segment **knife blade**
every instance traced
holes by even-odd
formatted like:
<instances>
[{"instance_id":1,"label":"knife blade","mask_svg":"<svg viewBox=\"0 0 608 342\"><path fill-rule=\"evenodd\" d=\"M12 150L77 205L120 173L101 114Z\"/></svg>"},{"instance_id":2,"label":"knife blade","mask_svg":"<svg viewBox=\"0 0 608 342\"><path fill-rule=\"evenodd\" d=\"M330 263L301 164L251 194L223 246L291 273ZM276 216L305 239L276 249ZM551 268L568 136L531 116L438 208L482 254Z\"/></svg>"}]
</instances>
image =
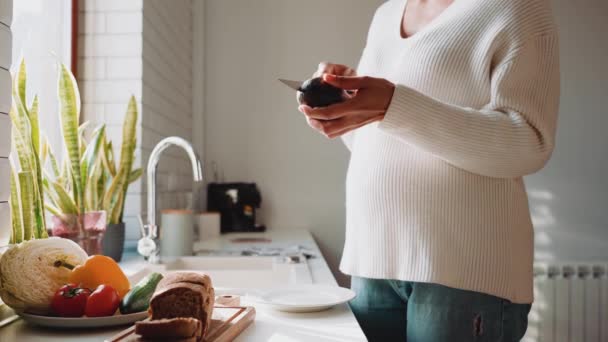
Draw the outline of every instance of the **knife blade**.
<instances>
[{"instance_id":1,"label":"knife blade","mask_svg":"<svg viewBox=\"0 0 608 342\"><path fill-rule=\"evenodd\" d=\"M301 91L301 87L303 83L304 82L299 81L287 80L283 79L279 79L280 83L281 82L290 88L297 91Z\"/></svg>"}]
</instances>

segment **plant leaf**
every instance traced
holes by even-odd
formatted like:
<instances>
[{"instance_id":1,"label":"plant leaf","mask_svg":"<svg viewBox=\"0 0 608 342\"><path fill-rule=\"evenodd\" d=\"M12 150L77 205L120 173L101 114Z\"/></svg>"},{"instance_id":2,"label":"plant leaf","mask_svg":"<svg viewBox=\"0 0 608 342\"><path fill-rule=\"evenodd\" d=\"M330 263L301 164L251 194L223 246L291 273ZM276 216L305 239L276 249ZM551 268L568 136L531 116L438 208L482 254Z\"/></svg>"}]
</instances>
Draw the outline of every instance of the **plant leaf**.
<instances>
[{"instance_id":1,"label":"plant leaf","mask_svg":"<svg viewBox=\"0 0 608 342\"><path fill-rule=\"evenodd\" d=\"M80 95L73 75L66 66L62 64L60 73L58 89L59 89L60 109L60 114L62 130L65 145L67 149L73 182L74 203L78 209L75 214L84 213L84 183L81 175L80 154L79 138L78 127L80 108Z\"/></svg>"},{"instance_id":2,"label":"plant leaf","mask_svg":"<svg viewBox=\"0 0 608 342\"><path fill-rule=\"evenodd\" d=\"M55 178L57 178L61 177L61 171L60 171L58 163L52 148L49 144L48 147L48 154L51 164L51 168L53 172Z\"/></svg>"},{"instance_id":3,"label":"plant leaf","mask_svg":"<svg viewBox=\"0 0 608 342\"><path fill-rule=\"evenodd\" d=\"M19 68L15 76L13 88L14 100L19 102L23 107L27 109L26 96L26 91L27 73L25 61L23 58L19 64Z\"/></svg>"},{"instance_id":4,"label":"plant leaf","mask_svg":"<svg viewBox=\"0 0 608 342\"><path fill-rule=\"evenodd\" d=\"M31 135L31 132L29 124L29 120L25 114L16 107L16 103L14 102L10 109L9 114L12 124L12 143L17 153L17 155L21 169L28 170L32 169L31 162L32 155L31 150L31 144L28 139Z\"/></svg>"},{"instance_id":5,"label":"plant leaf","mask_svg":"<svg viewBox=\"0 0 608 342\"><path fill-rule=\"evenodd\" d=\"M103 143L103 138L105 134L105 125L102 125L94 131L93 136L91 142L87 147L82 157L81 162L81 167L82 177L85 181L85 185L86 185L92 173L92 167L96 162L99 158L99 152L101 147Z\"/></svg>"},{"instance_id":6,"label":"plant leaf","mask_svg":"<svg viewBox=\"0 0 608 342\"><path fill-rule=\"evenodd\" d=\"M34 151L38 152L40 148L39 115L39 103L38 96L35 96L31 107L28 112L28 117L30 122L31 130L31 139Z\"/></svg>"},{"instance_id":7,"label":"plant leaf","mask_svg":"<svg viewBox=\"0 0 608 342\"><path fill-rule=\"evenodd\" d=\"M123 133L120 160L118 172L112 181L111 185L105 195L104 200L103 207L110 215L110 223L114 224L118 224L122 218L122 214L124 207L124 200L129 184L128 179L132 169L133 159L136 143L136 127L138 115L137 103L134 96L131 96L123 124Z\"/></svg>"},{"instance_id":8,"label":"plant leaf","mask_svg":"<svg viewBox=\"0 0 608 342\"><path fill-rule=\"evenodd\" d=\"M11 218L13 243L19 243L23 241L23 220L21 207L19 199L19 181L17 172L12 158L9 158L10 167L11 171L10 184L10 196L9 207L11 214Z\"/></svg>"},{"instance_id":9,"label":"plant leaf","mask_svg":"<svg viewBox=\"0 0 608 342\"><path fill-rule=\"evenodd\" d=\"M45 208L48 212L57 217L61 218L63 215L63 214L60 209L48 203L45 203Z\"/></svg>"},{"instance_id":10,"label":"plant leaf","mask_svg":"<svg viewBox=\"0 0 608 342\"><path fill-rule=\"evenodd\" d=\"M129 184L130 184L138 180L143 174L143 170L142 168L138 168L138 169L132 171L129 175L128 180Z\"/></svg>"},{"instance_id":11,"label":"plant leaf","mask_svg":"<svg viewBox=\"0 0 608 342\"><path fill-rule=\"evenodd\" d=\"M34 202L34 191L33 186L34 178L31 172L27 171L18 172L19 186L19 196L21 205L21 209L23 221L23 240L26 241L33 238L33 230L36 224L33 212L35 203Z\"/></svg>"},{"instance_id":12,"label":"plant leaf","mask_svg":"<svg viewBox=\"0 0 608 342\"><path fill-rule=\"evenodd\" d=\"M102 155L104 165L111 177L115 177L116 176L116 172L113 155L113 148L112 143L110 140L105 146ZM106 140L105 136L104 138L104 142Z\"/></svg>"},{"instance_id":13,"label":"plant leaf","mask_svg":"<svg viewBox=\"0 0 608 342\"><path fill-rule=\"evenodd\" d=\"M40 162L43 169L48 159L49 152L49 148L48 139L44 136L42 136L42 142L39 155L40 157Z\"/></svg>"},{"instance_id":14,"label":"plant leaf","mask_svg":"<svg viewBox=\"0 0 608 342\"><path fill-rule=\"evenodd\" d=\"M58 206L64 214L79 214L79 209L74 201L67 191L57 182L50 182L56 195L58 200L57 203Z\"/></svg>"}]
</instances>

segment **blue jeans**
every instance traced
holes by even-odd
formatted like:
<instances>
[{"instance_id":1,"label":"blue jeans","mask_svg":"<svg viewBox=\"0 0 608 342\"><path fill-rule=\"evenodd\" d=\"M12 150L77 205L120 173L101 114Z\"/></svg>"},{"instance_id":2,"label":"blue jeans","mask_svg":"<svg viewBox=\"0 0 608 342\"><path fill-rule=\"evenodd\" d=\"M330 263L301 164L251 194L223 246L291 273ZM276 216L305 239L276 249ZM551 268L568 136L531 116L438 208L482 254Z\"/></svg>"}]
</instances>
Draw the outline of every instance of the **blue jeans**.
<instances>
[{"instance_id":1,"label":"blue jeans","mask_svg":"<svg viewBox=\"0 0 608 342\"><path fill-rule=\"evenodd\" d=\"M450 341L458 342L477 341L504 342L521 341L527 328L527 317L532 305L526 304L514 304L507 300L481 293L456 289L436 284L352 277L352 289L358 296L349 304L369 341L396 342L435 342Z\"/></svg>"}]
</instances>

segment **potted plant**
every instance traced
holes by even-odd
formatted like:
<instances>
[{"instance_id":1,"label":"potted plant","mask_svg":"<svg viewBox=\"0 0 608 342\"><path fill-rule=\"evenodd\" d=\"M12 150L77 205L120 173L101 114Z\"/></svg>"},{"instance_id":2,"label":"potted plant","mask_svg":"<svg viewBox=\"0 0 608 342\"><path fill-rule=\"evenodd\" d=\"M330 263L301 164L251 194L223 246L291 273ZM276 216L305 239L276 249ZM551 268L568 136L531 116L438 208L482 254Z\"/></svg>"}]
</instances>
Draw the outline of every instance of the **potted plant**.
<instances>
[{"instance_id":1,"label":"potted plant","mask_svg":"<svg viewBox=\"0 0 608 342\"><path fill-rule=\"evenodd\" d=\"M91 177L95 171L105 131L104 125L96 129L88 145L84 136L87 123L79 126L80 108L80 96L76 82L73 75L65 65L60 65L58 88L60 111L61 130L66 156L60 168L51 147L45 142L42 149L46 158L41 159L44 163L48 154L51 164L50 172L43 171L43 185L47 201L45 207L51 213L52 229L52 235L71 239L79 243L89 255L101 253L101 239L106 227L106 212L92 208L85 200ZM25 71L23 67L23 78L25 77ZM22 78L19 74L18 79Z\"/></svg>"},{"instance_id":2,"label":"potted plant","mask_svg":"<svg viewBox=\"0 0 608 342\"><path fill-rule=\"evenodd\" d=\"M18 162L17 165L11 157L10 162L11 170L9 206L11 213L12 232L10 239L11 244L29 240L33 238L44 238L48 237L44 212L45 202L42 182L42 168L40 156L43 152L40 137L38 114L38 98L34 97L31 105L27 107L26 94L26 83L25 64L22 62L14 81L12 96L12 105L9 113L12 123L12 144L15 148Z\"/></svg>"},{"instance_id":3,"label":"potted plant","mask_svg":"<svg viewBox=\"0 0 608 342\"><path fill-rule=\"evenodd\" d=\"M60 65L58 88L61 128L66 155L61 165L57 160L52 148L40 133L38 119L38 101L36 96L30 106L26 106L26 68L23 60L14 78L13 103L10 115L13 122L13 143L17 151L20 170L11 162L13 169L10 206L13 213L13 231L10 242L18 242L32 238L48 237L44 209L51 213L52 235L71 239L79 243L88 254L106 254L120 261L124 242L124 225L122 218L128 185L140 178L143 173L142 169L133 170L138 112L135 98L131 96L123 125L123 139L119 164L115 164L111 142L106 138L105 125L98 126L87 140L86 134L87 122L79 126L80 106L80 96L75 78L67 67ZM102 239L107 226L108 235L106 248L102 250ZM50 161L49 171L45 171L46 161Z\"/></svg>"},{"instance_id":4,"label":"potted plant","mask_svg":"<svg viewBox=\"0 0 608 342\"><path fill-rule=\"evenodd\" d=\"M123 215L128 186L140 178L144 171L140 168L133 170L135 156L134 152L137 143L136 134L136 125L138 114L137 106L135 98L131 96L123 124L123 133L120 157L117 166L114 160L112 142L106 140L104 135L98 167L99 172L93 175L93 184L98 184L99 200L95 202L95 208L106 211L108 215L108 223L103 245L103 253L119 262L123 253L125 234L125 225L123 221ZM95 189L87 193L95 194Z\"/></svg>"}]
</instances>

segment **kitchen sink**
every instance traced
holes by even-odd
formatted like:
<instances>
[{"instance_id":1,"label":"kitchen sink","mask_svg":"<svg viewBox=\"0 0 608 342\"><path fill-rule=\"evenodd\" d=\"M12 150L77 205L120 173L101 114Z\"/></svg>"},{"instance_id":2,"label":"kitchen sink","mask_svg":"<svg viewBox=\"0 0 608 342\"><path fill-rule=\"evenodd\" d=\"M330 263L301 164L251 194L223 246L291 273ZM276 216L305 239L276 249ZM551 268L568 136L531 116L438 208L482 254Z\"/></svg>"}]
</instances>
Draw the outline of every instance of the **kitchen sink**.
<instances>
[{"instance_id":1,"label":"kitchen sink","mask_svg":"<svg viewBox=\"0 0 608 342\"><path fill-rule=\"evenodd\" d=\"M146 264L144 268L130 276L132 284L151 272L167 273L173 271L204 271L211 276L215 288L243 289L262 289L293 284L309 284L313 282L308 265L305 258L296 258L297 263L284 257L274 257L250 256L246 257L236 256L224 256L220 257L210 256L195 256L191 257L179 257L164 260L162 264Z\"/></svg>"}]
</instances>

